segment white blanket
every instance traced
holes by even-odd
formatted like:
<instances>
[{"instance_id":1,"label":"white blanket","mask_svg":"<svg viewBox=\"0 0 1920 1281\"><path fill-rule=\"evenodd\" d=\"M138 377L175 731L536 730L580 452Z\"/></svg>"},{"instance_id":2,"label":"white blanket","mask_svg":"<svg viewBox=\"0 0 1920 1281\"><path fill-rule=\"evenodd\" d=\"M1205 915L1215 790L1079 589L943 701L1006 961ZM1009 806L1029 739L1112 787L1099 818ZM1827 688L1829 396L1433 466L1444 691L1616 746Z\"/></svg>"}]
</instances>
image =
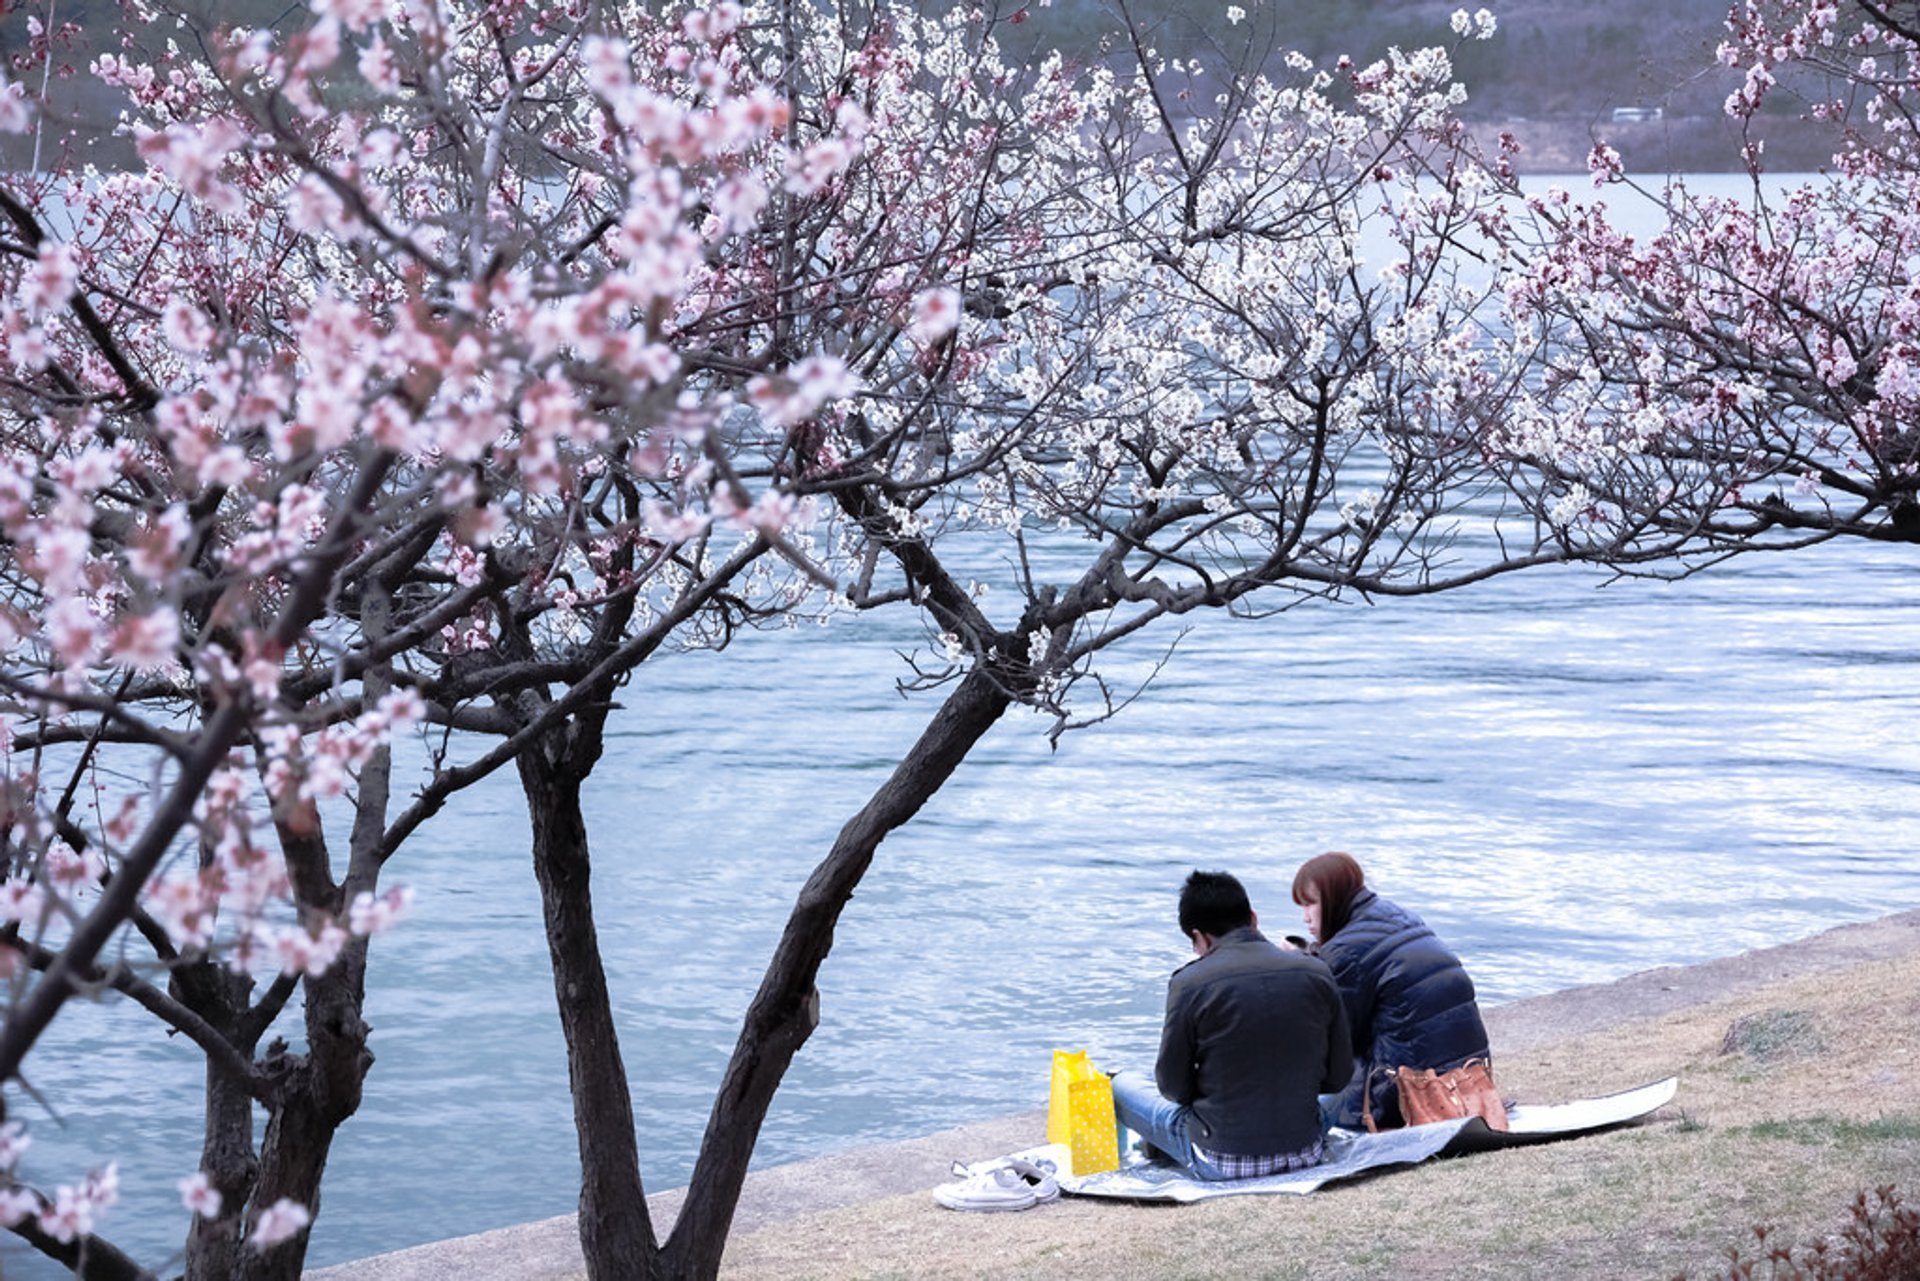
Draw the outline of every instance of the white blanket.
<instances>
[{"instance_id":1,"label":"white blanket","mask_svg":"<svg viewBox=\"0 0 1920 1281\"><path fill-rule=\"evenodd\" d=\"M1509 1131L1494 1131L1478 1118L1440 1122L1371 1134L1336 1129L1329 1134L1324 1161L1305 1170L1232 1181L1202 1181L1169 1164L1136 1160L1116 1170L1083 1177L1069 1175L1067 1151L1062 1145L1045 1145L1022 1155L1048 1157L1058 1164L1060 1189L1074 1195L1187 1202L1215 1196L1254 1194L1305 1194L1335 1181L1383 1167L1417 1163L1436 1156L1485 1151L1556 1140L1615 1126L1644 1117L1673 1099L1678 1081L1672 1077L1615 1094L1557 1105L1516 1104L1508 1109Z\"/></svg>"}]
</instances>

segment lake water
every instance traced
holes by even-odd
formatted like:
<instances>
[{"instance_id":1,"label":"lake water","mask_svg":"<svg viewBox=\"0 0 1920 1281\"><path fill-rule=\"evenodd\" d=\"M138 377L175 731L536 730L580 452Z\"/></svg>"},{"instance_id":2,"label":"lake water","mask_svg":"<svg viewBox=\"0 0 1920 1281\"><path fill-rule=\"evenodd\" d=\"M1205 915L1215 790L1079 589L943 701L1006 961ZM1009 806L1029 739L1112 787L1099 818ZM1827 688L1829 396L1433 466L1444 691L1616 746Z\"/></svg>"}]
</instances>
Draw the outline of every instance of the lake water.
<instances>
[{"instance_id":1,"label":"lake water","mask_svg":"<svg viewBox=\"0 0 1920 1281\"><path fill-rule=\"evenodd\" d=\"M1854 544L1736 562L1684 583L1612 582L1576 571L1540 571L1429 600L1305 607L1261 622L1199 619L1148 694L1113 721L1046 745L1044 719L1016 713L994 730L932 805L883 846L822 974L823 1020L777 1097L756 1155L762 1166L1044 1105L1050 1049L1086 1046L1106 1068L1151 1062L1168 972L1190 953L1172 921L1178 883L1196 864L1238 871L1271 927L1294 927L1289 880L1300 859L1331 847L1352 850L1384 893L1420 911L1463 956L1489 1004L1765 945L1920 902L1912 815L1920 811L1920 744L1915 735L1920 589L1912 550ZM885 777L936 704L895 693L896 651L917 639L876 619L742 638L731 651L656 661L633 681L588 794L600 925L633 1086L648 1188L683 1184L739 1020L798 888L839 827ZM469 792L419 833L388 875L419 890L415 917L375 946L367 1007L376 1058L360 1113L340 1131L309 1259L316 1265L570 1211L577 1177L571 1114L522 800L511 775ZM50 1184L117 1157L124 1195L103 1231L154 1264L178 1246L187 1223L172 1184L198 1164L199 1057L124 1008L75 1008L28 1065L64 1123L37 1117L27 1176ZM1150 629L1107 670L1143 675L1174 635ZM58 1275L11 1243L0 1244L0 1274L26 1278Z\"/></svg>"},{"instance_id":2,"label":"lake water","mask_svg":"<svg viewBox=\"0 0 1920 1281\"><path fill-rule=\"evenodd\" d=\"M1912 731L1920 583L1909 551L1853 545L1743 561L1675 586L1545 571L1426 601L1308 607L1258 623L1203 619L1146 696L1115 720L1046 747L1044 721L1021 713L997 727L932 805L883 847L822 975L823 1021L777 1098L757 1154L766 1165L1043 1104L1051 1048L1088 1046L1105 1067L1151 1061L1167 972L1189 953L1171 918L1179 880L1195 864L1236 869L1273 927L1298 920L1286 890L1298 861L1328 847L1354 851L1383 892L1420 910L1465 958L1489 1004L1746 949L1920 903L1911 815L1920 809L1920 748ZM741 1013L804 875L916 733L934 703L893 693L901 635L857 624L747 637L730 652L661 661L634 681L589 795L597 858L596 894L651 1189L683 1183ZM420 891L416 916L376 947L368 1008L377 1056L361 1111L340 1133L311 1254L316 1265L571 1210L576 1163L562 1052L518 788L506 781L472 791L424 830L389 872ZM112 1154L126 1190L108 1225L113 1237L161 1259L185 1228L171 1182L196 1166L197 1058L122 1009L75 1009L36 1063L68 1126L39 1123L29 1171L49 1180ZM11 1246L0 1262L10 1277L39 1268Z\"/></svg>"}]
</instances>

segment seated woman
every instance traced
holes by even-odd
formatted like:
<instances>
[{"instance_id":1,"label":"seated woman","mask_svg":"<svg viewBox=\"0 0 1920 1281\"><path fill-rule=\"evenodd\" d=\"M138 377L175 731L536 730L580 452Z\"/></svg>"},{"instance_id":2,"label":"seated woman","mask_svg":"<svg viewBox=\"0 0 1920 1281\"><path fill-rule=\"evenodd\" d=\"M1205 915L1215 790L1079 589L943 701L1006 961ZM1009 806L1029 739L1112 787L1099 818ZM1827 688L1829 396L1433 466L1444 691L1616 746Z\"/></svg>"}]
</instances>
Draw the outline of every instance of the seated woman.
<instances>
[{"instance_id":1,"label":"seated woman","mask_svg":"<svg viewBox=\"0 0 1920 1281\"><path fill-rule=\"evenodd\" d=\"M1297 871L1292 890L1321 959L1330 967L1345 1003L1356 1062L1354 1076L1343 1092L1321 1097L1324 1123L1358 1131L1363 1125L1363 1092L1371 1095L1373 1121L1380 1129L1402 1124L1395 1084L1384 1069L1402 1066L1446 1071L1474 1058L1489 1058L1489 1040L1476 1003L1474 985L1460 962L1419 917L1366 889L1362 867L1348 854L1333 851L1310 859Z\"/></svg>"}]
</instances>

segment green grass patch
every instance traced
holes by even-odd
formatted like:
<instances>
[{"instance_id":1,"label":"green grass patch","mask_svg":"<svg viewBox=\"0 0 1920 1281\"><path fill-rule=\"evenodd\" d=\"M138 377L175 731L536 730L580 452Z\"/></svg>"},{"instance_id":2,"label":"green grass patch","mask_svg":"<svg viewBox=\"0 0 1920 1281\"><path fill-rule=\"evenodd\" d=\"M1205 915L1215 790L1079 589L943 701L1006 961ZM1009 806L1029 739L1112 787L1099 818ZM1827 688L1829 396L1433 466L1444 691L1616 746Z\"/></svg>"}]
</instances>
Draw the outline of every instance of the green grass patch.
<instances>
[{"instance_id":1,"label":"green grass patch","mask_svg":"<svg viewBox=\"0 0 1920 1281\"><path fill-rule=\"evenodd\" d=\"M1763 1011L1736 1019L1728 1028L1720 1048L1723 1055L1739 1055L1747 1059L1767 1063L1822 1053L1826 1047L1818 1031L1813 1015L1804 1010L1776 1009Z\"/></svg>"},{"instance_id":2,"label":"green grass patch","mask_svg":"<svg viewBox=\"0 0 1920 1281\"><path fill-rule=\"evenodd\" d=\"M1813 1145L1856 1145L1898 1142L1920 1142L1920 1117L1885 1117L1868 1120L1822 1117L1759 1121L1744 1127L1733 1127L1732 1133L1745 1134L1755 1139Z\"/></svg>"}]
</instances>

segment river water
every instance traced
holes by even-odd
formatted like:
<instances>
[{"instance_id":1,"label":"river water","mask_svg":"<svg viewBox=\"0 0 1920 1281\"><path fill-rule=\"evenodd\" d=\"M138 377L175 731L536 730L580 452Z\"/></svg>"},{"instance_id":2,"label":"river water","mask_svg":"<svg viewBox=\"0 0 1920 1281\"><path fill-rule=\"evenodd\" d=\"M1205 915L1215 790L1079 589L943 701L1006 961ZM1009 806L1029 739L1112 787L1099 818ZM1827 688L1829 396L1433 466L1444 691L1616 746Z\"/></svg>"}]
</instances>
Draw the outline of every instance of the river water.
<instances>
[{"instance_id":1,"label":"river water","mask_svg":"<svg viewBox=\"0 0 1920 1281\"><path fill-rule=\"evenodd\" d=\"M1920 588L1912 551L1853 544L1735 562L1676 585L1549 569L1426 600L1305 606L1260 622L1200 618L1146 694L1114 720L1047 744L1044 719L1017 713L994 730L925 812L886 843L844 920L822 977L823 1021L779 1093L756 1153L762 1166L1043 1105L1052 1047L1087 1047L1105 1068L1151 1062L1167 973L1190 954L1172 921L1178 883L1194 865L1236 870L1276 933L1298 922L1287 889L1299 860L1329 847L1353 851L1382 892L1420 911L1463 956L1489 1004L1769 944L1920 902L1912 817L1920 808L1914 669ZM883 779L937 704L893 689L914 636L873 619L741 638L728 653L677 655L636 676L588 794L600 928L633 1086L648 1187L683 1184L740 1017L798 888L839 827ZM339 1133L310 1257L316 1265L570 1211L577 1174L566 1074L519 790L510 776L472 790L420 832L388 872L419 891L414 917L375 946L367 1007L376 1057L361 1110ZM25 1174L50 1185L117 1157L124 1191L102 1231L154 1264L176 1249L187 1225L172 1184L197 1166L198 1055L111 1003L72 1010L28 1066L61 1117L37 1117ZM1174 633L1148 629L1107 670L1138 679L1162 656ZM0 1275L55 1276L11 1243L0 1246Z\"/></svg>"}]
</instances>

